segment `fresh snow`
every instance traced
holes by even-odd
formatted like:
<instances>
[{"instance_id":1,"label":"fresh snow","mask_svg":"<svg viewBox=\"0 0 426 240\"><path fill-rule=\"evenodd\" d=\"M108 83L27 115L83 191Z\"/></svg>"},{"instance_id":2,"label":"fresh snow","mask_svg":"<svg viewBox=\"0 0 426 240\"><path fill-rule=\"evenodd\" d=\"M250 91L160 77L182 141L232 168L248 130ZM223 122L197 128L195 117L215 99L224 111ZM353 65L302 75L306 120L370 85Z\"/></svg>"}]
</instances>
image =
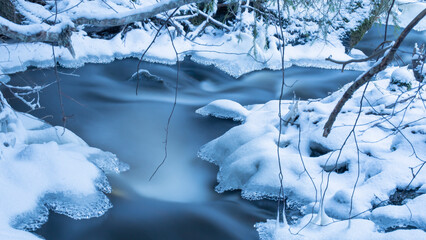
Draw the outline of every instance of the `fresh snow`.
<instances>
[{"instance_id":1,"label":"fresh snow","mask_svg":"<svg viewBox=\"0 0 426 240\"><path fill-rule=\"evenodd\" d=\"M362 94L365 86L361 87L345 105L338 116L330 135L326 138L322 137L323 127L336 103L351 83L347 84L340 90L323 99L314 99L305 101L283 100L281 107L284 124L280 144L280 152L284 183L284 190L289 208L297 209L304 218L295 218L289 230L287 225L277 230L275 220L270 220L266 223L259 223L257 227L262 239L342 239L340 234L348 234L346 239L402 239L422 239L426 237L426 216L425 212L426 174L420 168L426 159L426 113L424 85L414 80L412 71L405 68L389 67L368 84L361 106ZM277 148L279 121L277 100L262 104L243 107L232 101L218 100L196 111L199 113L224 118L234 118L242 123L203 146L198 153L200 157L219 166L217 192L241 189L243 198L254 200L265 198L277 199L279 191ZM355 129L357 143L352 136L348 137L361 107L360 118ZM311 220L313 221L297 235L292 235L306 225ZM348 217L355 217L348 228ZM419 169L421 171L411 183L413 176ZM401 228L418 228L415 230L401 230ZM347 137L347 142L340 153L340 150ZM408 192L402 192L409 185ZM398 85L401 81L406 84Z\"/></svg>"},{"instance_id":2,"label":"fresh snow","mask_svg":"<svg viewBox=\"0 0 426 240\"><path fill-rule=\"evenodd\" d=\"M253 71L267 68L276 70L281 68L281 59L278 47L281 43L275 36L277 29L272 25L263 24L264 20L255 20L254 13L245 10L240 14L241 22L230 31L207 26L200 35L191 42L190 36L183 37L177 33L183 29L169 28L180 56L181 61L186 55L196 62L208 65L213 65L235 77ZM286 26L285 38L287 42L285 58L288 67L292 65L337 69L339 66L325 60L332 53L335 60L347 60L352 57L345 53L345 48L339 38L347 31L358 26L369 13L369 1L363 0L360 8L350 13L345 7L333 22L326 40L321 36L319 26L314 22L323 17L317 10L302 11L290 8L287 18L295 21ZM82 27L78 27L78 31L73 33L71 38L73 47L75 51L75 59L66 48L54 47L58 63L65 67L79 67L87 63L104 63L123 58L134 57L139 58L147 48L156 33L157 25L137 23L126 33L121 32L111 39L103 39L89 36ZM131 2L122 0L106 1L91 1L66 0L58 2L57 30L73 25L72 21L81 17L94 18L107 18L111 15L124 15L148 10L157 3L153 0ZM52 50L50 45L42 43L2 43L0 47L0 80L8 81L8 74L24 71L30 66L41 67L49 67L53 66ZM17 8L25 17L29 25L17 25L10 22L1 22L5 25L14 28L19 27L16 31L33 32L38 28L46 28L44 21L54 21L54 16L52 3L43 6L22 0L16 0ZM148 61L169 64L175 63L176 57L167 31L163 30L152 47L145 56L144 60ZM368 63L354 63L348 65L347 69L363 70L367 68ZM191 14L195 10L192 4L179 8L187 14ZM257 26L259 38L253 39L252 26ZM302 41L300 34L312 37ZM155 16L160 19L168 18L162 14ZM352 1L346 0L343 4L350 5ZM300 19L307 19L306 26L300 27L305 23ZM277 8L273 3L269 8L273 10ZM343 16L348 22L343 23ZM264 47L269 44L269 48Z\"/></svg>"},{"instance_id":3,"label":"fresh snow","mask_svg":"<svg viewBox=\"0 0 426 240\"><path fill-rule=\"evenodd\" d=\"M422 10L426 8L426 2L424 1L412 0L397 0L396 5L393 9L394 15L391 15L389 19L389 24L398 26L403 27L407 26L411 21L414 16L418 15ZM414 28L414 30L419 31L425 31L426 29L426 19L422 19ZM381 20L385 22L385 17ZM396 16L396 19L393 17Z\"/></svg>"},{"instance_id":4,"label":"fresh snow","mask_svg":"<svg viewBox=\"0 0 426 240\"><path fill-rule=\"evenodd\" d=\"M84 141L68 130L61 127L53 127L27 114L16 112L11 108L0 93L0 121L1 125L0 140L0 197L0 240L13 240L40 239L39 237L28 232L38 228L48 220L49 210L77 219L83 219L101 216L112 206L105 194L111 192L111 188L104 173L118 173L127 169L127 165L120 163L112 153L102 151L96 148L89 147Z\"/></svg>"}]
</instances>

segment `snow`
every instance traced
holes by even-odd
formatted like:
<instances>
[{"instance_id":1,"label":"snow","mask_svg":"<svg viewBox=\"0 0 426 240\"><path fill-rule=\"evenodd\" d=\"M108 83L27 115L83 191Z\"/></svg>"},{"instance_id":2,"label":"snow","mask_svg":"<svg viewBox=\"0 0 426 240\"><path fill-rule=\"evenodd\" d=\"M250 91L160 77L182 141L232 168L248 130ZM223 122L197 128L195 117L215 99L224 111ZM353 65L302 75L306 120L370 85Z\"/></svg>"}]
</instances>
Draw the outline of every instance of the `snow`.
<instances>
[{"instance_id":1,"label":"snow","mask_svg":"<svg viewBox=\"0 0 426 240\"><path fill-rule=\"evenodd\" d=\"M277 70L281 68L279 51L272 48L256 58L248 53L252 47L252 42L247 34L247 39L240 42L235 38L235 34L230 33L221 36L205 35L197 39L197 43L208 44L220 43L220 45L210 46L200 45L180 37L173 39L180 55L180 60L183 60L184 56L189 56L195 62L207 65L213 65L233 76L237 77L249 72L266 68ZM66 48L54 47L58 62L63 66L71 68L80 67L87 63L107 63L117 59L121 59L129 57L140 57L151 41L140 41L140 39L152 39L155 33L153 29L146 30L142 29L133 29L122 39L120 34L109 40L89 38L84 32L73 33L71 38L76 56L73 58ZM43 68L53 66L51 45L41 43L20 43L18 44L6 44L0 45L0 59L1 65L0 74L10 74L26 70L30 65ZM336 40L333 47L330 43L320 41L310 45L286 46L286 68L292 65L320 67L334 69L341 67L324 59L332 53L336 60L350 60L349 56L345 54L343 45ZM164 34L159 37L145 56L143 60L166 64L175 64L176 57L168 35ZM346 68L354 70L365 69L369 64L351 64Z\"/></svg>"},{"instance_id":2,"label":"snow","mask_svg":"<svg viewBox=\"0 0 426 240\"><path fill-rule=\"evenodd\" d=\"M281 107L277 101L245 107L229 100L218 100L198 110L200 115L231 119L242 122L220 137L203 146L199 153L200 157L219 166L217 192L242 189L242 196L249 199L277 198L279 188L276 150L278 142L278 106L282 109L285 122L279 144L284 176L284 188L289 204L296 204L305 216L290 225L293 230L301 229L312 219L316 219L304 229L301 235L292 235L286 226L278 228L273 220L256 225L262 239L341 239L342 233L349 239L420 239L425 237L424 193L426 177L422 172L411 182L414 173L426 159L425 145L426 141L424 91L407 68L388 68L369 85L363 101L362 89L345 105L329 137L322 138L322 128L330 111L348 86L324 99L304 101L284 101ZM0 141L0 195L9 197L0 199L0 239L40 239L27 231L39 228L47 219L49 210L77 219L96 217L105 213L112 206L104 193L110 193L111 189L105 174L118 173L127 169L113 154L91 147L71 132L60 127L52 127L26 114L14 112L1 95L2 103L0 117L1 126ZM251 12L244 10L239 15L241 22L232 29L228 26L223 30L208 25L194 41L179 35L179 25L169 28L181 60L187 57L198 63L213 65L235 77L260 69L281 69L280 43L274 26L267 26ZM322 18L322 12L310 9L301 13L298 9L289 9L287 18L294 20L286 26L285 68L292 65L338 69L342 66L324 60L332 54L333 59L344 61L354 57L366 57L360 50L353 49L348 55L340 38L344 31L355 29L369 12L368 1L362 0L361 7L352 12L344 7L333 22L327 40L319 36L319 28L314 22ZM27 25L18 25L0 17L0 24L20 33L32 34L42 30L56 32L73 25L72 21L81 18L106 19L149 11L160 4L153 0L132 2L123 0L99 1L66 0L58 2L57 24L53 27L45 23L53 20L51 0L45 7L22 0L17 0L17 9L24 15ZM75 57L66 48L54 47L57 60L64 67L79 67L87 63L106 63L118 59L141 56L148 47L156 33L156 25L139 22L126 33L122 31L110 39L101 39L91 36L80 26L71 36ZM7 82L10 74L23 71L32 66L41 68L54 66L51 46L44 43L1 43L0 48L0 81ZM176 57L168 32L163 31L145 56L144 61L173 64ZM399 26L406 26L412 17L426 7L424 2L400 0L395 11L399 16ZM409 190L419 193L412 199L406 199L398 206L386 199L409 184ZM339 152L361 107L360 120L355 132L357 141L351 136ZM367 70L368 63L348 64L346 69ZM425 19L414 28L420 32L426 29ZM260 38L254 38L250 29L257 25ZM188 13L194 10L190 5L180 8ZM201 27L189 26L194 34ZM138 74L150 77L149 73L142 70ZM398 229L404 227L418 228L413 230ZM348 228L348 217L358 216L351 220ZM300 39L300 32L309 37ZM269 9L275 9L276 5L270 4Z\"/></svg>"},{"instance_id":3,"label":"snow","mask_svg":"<svg viewBox=\"0 0 426 240\"><path fill-rule=\"evenodd\" d=\"M426 114L424 85L413 80L413 73L405 67L389 67L378 75L367 87L363 100L362 95L365 86L361 87L345 105L340 113L328 138L322 136L324 124L334 106L351 83L347 84L340 90L323 99L315 99L304 101L284 100L281 107L284 122L279 149L283 168L284 190L289 205L296 205L305 217L297 220L289 226L292 233L297 232L312 219L313 221L297 235L290 234L287 227L276 230L274 221L270 220L266 223L256 225L262 239L341 239L342 231L350 239L398 239L402 236L409 235L409 239L421 239L426 237L424 194L426 185L426 174L421 170L413 181L413 173L417 172L426 159ZM274 100L264 104L241 107L236 103L222 101L214 102L198 110L200 114L222 117L239 116L244 113L242 117L237 119L242 124L231 129L223 135L204 145L199 152L200 157L219 166L217 191L221 192L240 189L243 197L252 200L265 198L277 199L279 191L277 149L279 121L278 114L278 101ZM402 203L390 201L398 191L402 191L405 199ZM361 107L360 116L355 130L357 142L350 134ZM412 84L410 89L391 80L396 78ZM351 222L351 227L347 229L349 217L355 217ZM413 227L417 230L401 230L405 227ZM417 193L410 198L409 191ZM234 115L228 111L235 109ZM403 191L408 185L407 192Z\"/></svg>"},{"instance_id":4,"label":"snow","mask_svg":"<svg viewBox=\"0 0 426 240\"><path fill-rule=\"evenodd\" d=\"M397 0L396 3L396 7L393 8L393 11L397 18L395 20L392 14L390 17L389 24L394 25L400 26L401 27L405 27L410 23L414 16L417 16L422 10L426 8L426 2L422 1L412 0ZM414 28L414 30L419 31L425 31L426 29L426 19L422 19Z\"/></svg>"},{"instance_id":5,"label":"snow","mask_svg":"<svg viewBox=\"0 0 426 240\"><path fill-rule=\"evenodd\" d=\"M244 11L241 16L241 23L230 31L220 29L209 26L204 29L201 35L193 40L189 40L190 34L185 37L176 34L183 29L181 24L169 28L173 36L181 61L186 55L196 62L208 65L213 65L235 77L255 70L268 69L281 69L281 58L278 48L280 41L275 37L276 27L264 25L264 19L256 20L253 12ZM315 23L322 15L312 10L304 12L302 17L299 9L289 9L289 19L294 19L293 23L286 27L285 37L287 42L285 58L287 67L293 65L337 69L341 66L324 60L332 53L335 60L347 60L351 58L346 52L340 38L343 32L356 27L369 12L368 1L363 0L363 7L352 13L344 9L341 15L347 18L343 29L340 15L333 23L326 39L319 35L319 27ZM139 23L126 33L121 32L109 40L90 37L81 26L77 26L77 32L72 32L71 41L76 55L74 59L66 48L54 47L58 63L65 67L79 67L87 63L106 63L118 59L133 57L139 58L147 48L156 33L157 28L151 24ZM109 1L89 1L67 0L58 2L58 23L55 27L56 31L73 25L72 21L82 17L89 18L109 18L147 11L159 4L154 1L138 1L134 3L119 0ZM8 81L8 77L3 74L11 74L25 70L31 66L44 68L53 66L52 50L50 45L42 43L2 43L0 47L0 81ZM17 25L10 22L0 22L11 27L20 27L16 30L31 33L49 27L43 20L54 21L51 10L55 8L50 1L44 8L37 4L19 0L17 8L23 13L29 25ZM167 64L175 64L176 57L170 42L170 36L164 29L146 55L143 60ZM354 63L348 65L347 69L363 70L368 67L368 63ZM194 10L191 4L180 8L186 15ZM259 37L254 39L251 29L256 25ZM298 35L303 34L311 37L304 40ZM269 7L272 11L277 7L273 4ZM166 15L157 15L159 19L164 19ZM191 33L196 32L195 26L190 25L194 28ZM300 19L308 19L306 24ZM349 0L344 4L350 4ZM264 47L269 44L269 48Z\"/></svg>"},{"instance_id":6,"label":"snow","mask_svg":"<svg viewBox=\"0 0 426 240\"><path fill-rule=\"evenodd\" d=\"M314 226L307 231L302 232L299 234L295 234L298 232L291 232L285 228L280 228L276 229L276 224L274 220L269 220L265 223L260 224L256 224L257 229L261 240L275 239L278 240L303 240L307 239L312 240L320 240L324 239L331 240L339 240L343 239L348 240L368 239L375 240L411 240L424 239L425 235L425 232L421 230L398 230L387 233L377 231L373 223L370 221L362 219L355 219L351 221L351 226L348 228L347 222L338 222L325 226Z\"/></svg>"},{"instance_id":7,"label":"snow","mask_svg":"<svg viewBox=\"0 0 426 240\"><path fill-rule=\"evenodd\" d=\"M84 141L68 130L61 127L53 127L27 114L15 112L7 103L1 94L0 119L1 124L0 141L0 191L0 224L0 239L5 240L28 239L39 239L38 236L25 232L35 230L47 221L49 210L77 219L83 219L101 216L112 206L105 194L111 192L111 188L104 173L118 173L127 169L127 165L120 163L112 153L102 151L88 146Z\"/></svg>"},{"instance_id":8,"label":"snow","mask_svg":"<svg viewBox=\"0 0 426 240\"><path fill-rule=\"evenodd\" d=\"M226 119L232 119L235 121L243 121L245 120L248 113L248 110L247 110L239 104L233 101L232 101L224 99L220 100L217 100L209 104L204 107L197 110L196 113L205 116L212 114L212 116L219 118Z\"/></svg>"}]
</instances>

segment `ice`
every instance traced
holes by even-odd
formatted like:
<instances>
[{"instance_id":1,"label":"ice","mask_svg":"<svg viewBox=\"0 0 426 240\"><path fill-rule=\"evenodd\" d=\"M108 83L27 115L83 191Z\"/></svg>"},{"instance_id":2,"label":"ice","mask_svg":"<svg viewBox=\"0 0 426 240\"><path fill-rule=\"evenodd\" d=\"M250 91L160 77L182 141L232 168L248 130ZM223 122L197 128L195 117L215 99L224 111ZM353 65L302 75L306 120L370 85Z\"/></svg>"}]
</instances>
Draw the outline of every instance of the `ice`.
<instances>
[{"instance_id":1,"label":"ice","mask_svg":"<svg viewBox=\"0 0 426 240\"><path fill-rule=\"evenodd\" d=\"M0 140L0 195L4 196L0 200L0 239L4 240L29 239L39 239L38 236L24 232L35 230L47 221L49 210L77 219L83 219L101 216L112 206L105 194L112 191L105 175L107 173L118 173L125 170L129 167L118 161L115 155L88 146L84 141L68 130L61 127L53 127L27 114L15 112L10 107L1 94L0 121L1 125Z\"/></svg>"},{"instance_id":2,"label":"ice","mask_svg":"<svg viewBox=\"0 0 426 240\"><path fill-rule=\"evenodd\" d=\"M324 99L302 101L284 100L281 106L283 119L282 132L279 148L284 179L284 190L287 201L301 204L300 209L307 219L317 220L301 231L301 236L291 236L297 239L342 239L333 237L335 233L344 231L343 225L348 226L348 217L357 216L351 222L351 230L347 230L348 239L397 239L407 233L414 239L425 238L425 224L426 220L424 198L426 175L422 170L413 180L413 176L426 159L426 125L424 100L426 96L423 84L413 80L413 72L405 67L389 67L370 82L363 97L364 87L361 87L345 105L340 113L328 138L322 136L324 123L327 121L329 114L351 83ZM277 145L279 122L278 117L278 101L274 100L267 103L243 108L236 103L221 100L220 104L213 102L197 111L203 115L222 116L234 116L229 111L235 109L235 115L239 116L244 108L244 119L240 125L231 129L222 136L204 145L199 152L200 157L219 166L217 192L241 189L243 197L253 200L264 198L277 199L279 191ZM272 228L272 222L257 225L263 239L270 239ZM309 221L303 218L298 220L290 228L292 232L297 232ZM357 142L353 136L347 138L361 109L360 116L355 131ZM329 216L334 223L321 228L314 224L327 222L320 219ZM285 229L274 239L292 239ZM366 238L355 235L360 232L352 229L362 228ZM402 82L411 84L410 88L397 85ZM324 205L324 213L319 212L321 199ZM408 227L421 230L400 230ZM318 213L323 217L315 218Z\"/></svg>"}]
</instances>

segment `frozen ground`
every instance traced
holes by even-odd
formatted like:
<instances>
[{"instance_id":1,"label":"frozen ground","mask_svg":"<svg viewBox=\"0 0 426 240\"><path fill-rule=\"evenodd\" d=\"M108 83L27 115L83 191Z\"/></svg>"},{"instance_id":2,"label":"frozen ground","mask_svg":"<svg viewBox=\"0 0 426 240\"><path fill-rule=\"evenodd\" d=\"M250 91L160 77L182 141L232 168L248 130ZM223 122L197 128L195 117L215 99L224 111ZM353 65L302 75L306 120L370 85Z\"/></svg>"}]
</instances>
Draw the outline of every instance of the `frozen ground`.
<instances>
[{"instance_id":1,"label":"frozen ground","mask_svg":"<svg viewBox=\"0 0 426 240\"><path fill-rule=\"evenodd\" d=\"M328 138L322 137L323 127L331 111L349 85L323 99L314 99L306 101L282 101L283 128L279 148L284 178L284 190L290 214L287 218L291 224L289 232L288 226L278 227L273 219L256 225L262 239L341 239L344 233L346 239L421 239L426 237L426 216L425 212L426 175L423 168L426 158L426 112L424 83L420 84L415 80L411 71L406 68L390 67L381 73L369 84L363 97L364 86L360 88L344 106ZM233 119L242 123L220 137L204 145L199 152L200 157L219 166L217 192L241 189L243 197L253 200L264 198L277 199L279 191L277 148L279 122L278 113L278 101L273 101L263 104L243 107L237 103L227 100L217 100L196 111L200 114ZM353 126L359 114L359 119L355 128ZM350 217L351 221L351 227L347 228ZM303 228L298 235L293 235Z\"/></svg>"},{"instance_id":2,"label":"frozen ground","mask_svg":"<svg viewBox=\"0 0 426 240\"><path fill-rule=\"evenodd\" d=\"M11 108L0 93L1 102L0 109L0 122L1 126L0 141L0 196L0 240L13 240L40 239L40 237L26 231L38 228L47 221L49 211L63 214L75 219L83 219L101 216L112 206L105 194L112 191L105 174L118 173L127 169L127 165L120 163L114 154L90 147L81 139L71 132L61 127L53 127L30 115L16 112Z\"/></svg>"}]
</instances>

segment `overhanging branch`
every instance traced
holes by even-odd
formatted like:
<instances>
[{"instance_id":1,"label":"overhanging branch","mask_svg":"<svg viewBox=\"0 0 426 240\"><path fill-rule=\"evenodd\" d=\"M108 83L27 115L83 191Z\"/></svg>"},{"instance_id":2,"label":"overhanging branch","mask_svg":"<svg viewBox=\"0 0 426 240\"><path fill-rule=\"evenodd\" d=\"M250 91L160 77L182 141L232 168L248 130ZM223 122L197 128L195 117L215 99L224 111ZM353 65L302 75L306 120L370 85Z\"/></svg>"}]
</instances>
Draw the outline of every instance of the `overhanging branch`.
<instances>
[{"instance_id":1,"label":"overhanging branch","mask_svg":"<svg viewBox=\"0 0 426 240\"><path fill-rule=\"evenodd\" d=\"M366 83L371 80L374 75L383 70L387 67L392 60L396 52L408 34L420 20L424 18L426 14L426 9L425 9L417 15L407 26L402 32L398 38L392 46L386 53L382 59L367 71L357 78L357 79L345 92L333 110L324 126L323 136L326 137L328 136L335 121L339 113L343 107L346 102L352 97L353 93Z\"/></svg>"}]
</instances>

